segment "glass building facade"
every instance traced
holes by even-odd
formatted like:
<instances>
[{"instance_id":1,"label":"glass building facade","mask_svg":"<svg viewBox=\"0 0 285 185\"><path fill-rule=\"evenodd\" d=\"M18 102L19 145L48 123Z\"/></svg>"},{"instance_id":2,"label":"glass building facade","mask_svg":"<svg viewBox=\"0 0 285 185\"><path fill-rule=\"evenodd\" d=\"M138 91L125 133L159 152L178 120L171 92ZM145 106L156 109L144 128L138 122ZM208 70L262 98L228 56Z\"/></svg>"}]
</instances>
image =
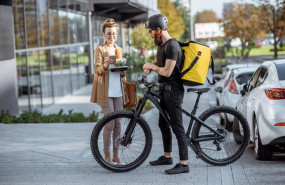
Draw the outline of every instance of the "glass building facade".
<instances>
[{"instance_id":1,"label":"glass building facade","mask_svg":"<svg viewBox=\"0 0 285 185\"><path fill-rule=\"evenodd\" d=\"M88 73L89 59L88 19L88 12L84 11L89 1L79 0L13 0L12 3L14 19L14 27L15 49L17 70L18 88L18 102L20 111L27 110L40 109L52 104L65 95L70 94L81 87L85 86L87 82L86 73Z\"/></svg>"},{"instance_id":2,"label":"glass building facade","mask_svg":"<svg viewBox=\"0 0 285 185\"><path fill-rule=\"evenodd\" d=\"M96 47L104 42L102 27L106 18L113 17L120 27L120 32L117 39L116 44L120 46L125 50L130 43L130 28L135 24L143 21L149 16L150 12L155 12L157 9L157 2L150 0L116 0L112 1L98 0L8 0L0 1L0 26L0 46L1 78L0 82L1 86L0 93L0 110L9 110L16 115L26 110L30 111L36 109L40 110L56 102L64 96L71 93L87 84L92 82L94 67L94 58L93 54Z\"/></svg>"}]
</instances>

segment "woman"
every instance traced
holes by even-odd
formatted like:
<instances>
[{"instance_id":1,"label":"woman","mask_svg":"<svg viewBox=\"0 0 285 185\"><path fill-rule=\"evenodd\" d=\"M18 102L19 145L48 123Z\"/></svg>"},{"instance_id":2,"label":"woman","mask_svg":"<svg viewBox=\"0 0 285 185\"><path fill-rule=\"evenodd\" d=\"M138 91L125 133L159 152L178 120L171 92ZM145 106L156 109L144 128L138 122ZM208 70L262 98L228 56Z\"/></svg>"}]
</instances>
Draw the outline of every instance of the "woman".
<instances>
[{"instance_id":1,"label":"woman","mask_svg":"<svg viewBox=\"0 0 285 185\"><path fill-rule=\"evenodd\" d=\"M126 71L120 72L112 72L110 69L114 67L113 60L109 57L115 55L115 49L119 49L122 54L122 49L115 44L117 37L119 29L118 25L114 21L113 19L108 18L105 22L102 29L104 35L105 41L102 45L98 46L95 51L95 67L93 85L91 97L91 102L99 104L102 108L104 115L114 111L123 110L123 102L124 104L123 92L121 84L121 78L126 75ZM103 134L104 150L105 160L110 163L116 162L118 164L123 164L119 156L118 149L115 145L115 139L120 135L121 129L121 125L118 119L117 121L108 123L105 127ZM113 159L112 159L110 150L111 140L111 136L113 139Z\"/></svg>"}]
</instances>

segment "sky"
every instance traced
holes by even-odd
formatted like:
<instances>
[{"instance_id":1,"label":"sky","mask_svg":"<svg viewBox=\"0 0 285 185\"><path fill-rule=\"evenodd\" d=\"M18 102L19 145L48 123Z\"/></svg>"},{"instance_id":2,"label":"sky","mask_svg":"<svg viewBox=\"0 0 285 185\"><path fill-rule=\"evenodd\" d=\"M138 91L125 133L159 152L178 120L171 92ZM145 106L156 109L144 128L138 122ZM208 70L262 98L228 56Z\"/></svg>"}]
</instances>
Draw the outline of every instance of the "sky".
<instances>
[{"instance_id":1,"label":"sky","mask_svg":"<svg viewBox=\"0 0 285 185\"><path fill-rule=\"evenodd\" d=\"M253 2L250 0L215 0L191 0L191 4L192 6L191 11L191 15L195 15L197 12L201 12L204 10L212 10L216 13L219 18L222 18L223 4L223 3L236 2ZM184 0L185 4L185 5L189 3L189 0Z\"/></svg>"}]
</instances>

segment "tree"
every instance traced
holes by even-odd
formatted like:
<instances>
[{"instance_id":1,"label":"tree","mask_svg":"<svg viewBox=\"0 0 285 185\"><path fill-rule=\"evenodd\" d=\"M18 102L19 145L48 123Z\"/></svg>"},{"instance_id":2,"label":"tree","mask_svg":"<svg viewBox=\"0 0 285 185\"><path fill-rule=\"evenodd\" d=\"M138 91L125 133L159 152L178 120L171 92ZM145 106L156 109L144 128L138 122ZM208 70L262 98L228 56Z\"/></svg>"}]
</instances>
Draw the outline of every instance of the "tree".
<instances>
[{"instance_id":1,"label":"tree","mask_svg":"<svg viewBox=\"0 0 285 185\"><path fill-rule=\"evenodd\" d=\"M176 0L174 3L175 8L177 9L179 13L182 18L183 24L185 27L184 34L180 37L180 41L185 42L190 40L190 34L189 27L190 29L189 23L190 25L190 19L189 8L188 8L182 4L181 0Z\"/></svg>"},{"instance_id":2,"label":"tree","mask_svg":"<svg viewBox=\"0 0 285 185\"><path fill-rule=\"evenodd\" d=\"M284 30L285 30L285 0L283 3L283 10L282 14L280 18L280 21L282 21L282 25L280 27L281 32L280 37L280 38L285 38L285 31L281 31ZM283 44L282 39L280 41L280 47L283 47L284 42Z\"/></svg>"},{"instance_id":3,"label":"tree","mask_svg":"<svg viewBox=\"0 0 285 185\"><path fill-rule=\"evenodd\" d=\"M185 25L183 25L183 20L179 13L179 11L175 8L174 3L170 0L158 0L158 8L160 9L161 13L165 15L168 19L168 29L167 29L170 35L178 40L179 40L185 31Z\"/></svg>"},{"instance_id":4,"label":"tree","mask_svg":"<svg viewBox=\"0 0 285 185\"><path fill-rule=\"evenodd\" d=\"M137 49L142 49L142 47L147 49L151 49L155 48L154 42L152 38L150 36L147 29L145 29L144 24L140 24L135 27L134 27L133 31L131 35L132 39L132 43L131 45L135 47Z\"/></svg>"},{"instance_id":5,"label":"tree","mask_svg":"<svg viewBox=\"0 0 285 185\"><path fill-rule=\"evenodd\" d=\"M235 4L235 5L231 7L230 11L227 11L224 15L224 31L227 38L230 39L239 38L241 42L241 55L242 59L247 57L249 53L251 48L250 45L252 43L252 39L255 38L262 40L265 36L260 27L261 26L257 8L253 6L245 4Z\"/></svg>"},{"instance_id":6,"label":"tree","mask_svg":"<svg viewBox=\"0 0 285 185\"><path fill-rule=\"evenodd\" d=\"M211 10L205 10L199 13L197 13L196 17L196 21L194 22L198 23L202 23L217 22L221 22L221 21L217 16L215 12Z\"/></svg>"},{"instance_id":7,"label":"tree","mask_svg":"<svg viewBox=\"0 0 285 185\"><path fill-rule=\"evenodd\" d=\"M284 13L285 1L275 0L273 4L270 0L253 0L258 3L259 7L260 20L261 18L267 26L266 30L268 30L273 34L274 44L274 58L276 59L278 58L278 54L277 45L279 40L283 35L284 37L285 24L285 20L283 20Z\"/></svg>"}]
</instances>

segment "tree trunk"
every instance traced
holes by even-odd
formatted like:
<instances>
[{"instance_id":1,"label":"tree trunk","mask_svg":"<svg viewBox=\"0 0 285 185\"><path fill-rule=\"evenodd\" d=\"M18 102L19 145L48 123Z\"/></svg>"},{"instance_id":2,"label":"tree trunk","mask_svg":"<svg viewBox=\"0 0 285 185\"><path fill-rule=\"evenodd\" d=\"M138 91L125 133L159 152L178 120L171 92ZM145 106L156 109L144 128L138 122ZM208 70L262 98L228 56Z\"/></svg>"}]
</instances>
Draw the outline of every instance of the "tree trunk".
<instances>
[{"instance_id":1,"label":"tree trunk","mask_svg":"<svg viewBox=\"0 0 285 185\"><path fill-rule=\"evenodd\" d=\"M274 59L277 59L278 58L278 54L277 43L276 33L272 34L274 35Z\"/></svg>"},{"instance_id":2,"label":"tree trunk","mask_svg":"<svg viewBox=\"0 0 285 185\"><path fill-rule=\"evenodd\" d=\"M276 28L277 24L276 26L276 20L275 16L276 14L274 6L273 8L273 30L274 44L274 59L277 59L278 57L277 45L277 41L276 38L277 40L276 35Z\"/></svg>"},{"instance_id":3,"label":"tree trunk","mask_svg":"<svg viewBox=\"0 0 285 185\"><path fill-rule=\"evenodd\" d=\"M245 51L246 45L243 41L242 43L241 56L242 59L246 58L245 57L245 53L244 55Z\"/></svg>"}]
</instances>

